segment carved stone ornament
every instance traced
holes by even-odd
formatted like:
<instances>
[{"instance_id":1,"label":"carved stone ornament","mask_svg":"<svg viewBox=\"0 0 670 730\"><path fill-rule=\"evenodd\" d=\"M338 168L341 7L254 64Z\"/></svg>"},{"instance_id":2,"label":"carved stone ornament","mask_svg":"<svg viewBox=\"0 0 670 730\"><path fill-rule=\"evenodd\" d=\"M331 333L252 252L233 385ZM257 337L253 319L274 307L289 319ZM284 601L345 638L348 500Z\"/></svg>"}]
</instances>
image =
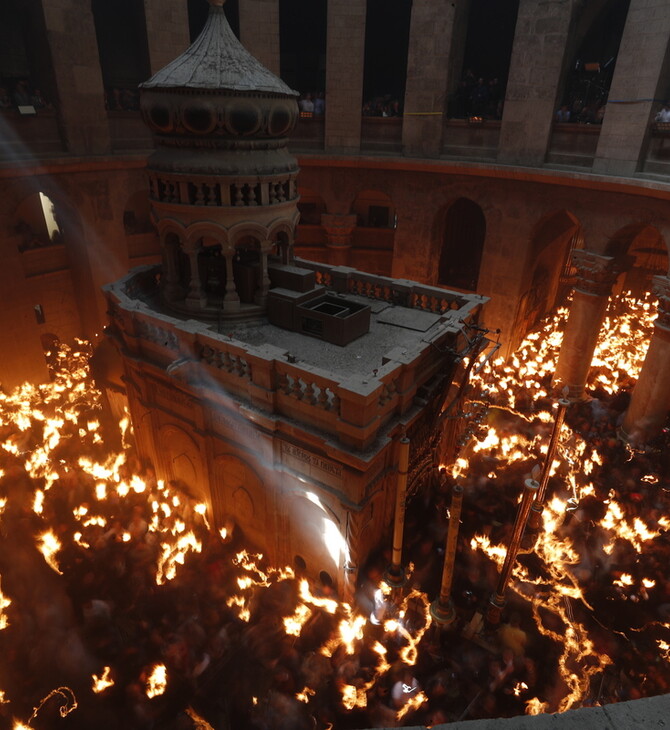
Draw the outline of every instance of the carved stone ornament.
<instances>
[{"instance_id":1,"label":"carved stone ornament","mask_svg":"<svg viewBox=\"0 0 670 730\"><path fill-rule=\"evenodd\" d=\"M666 276L653 276L652 292L658 297L658 317L655 322L655 326L670 330L670 279Z\"/></svg>"},{"instance_id":2,"label":"carved stone ornament","mask_svg":"<svg viewBox=\"0 0 670 730\"><path fill-rule=\"evenodd\" d=\"M577 270L577 278L574 289L593 296L609 296L612 286L618 276L626 267L626 262L612 257L600 255L590 251L578 249L572 252L572 261Z\"/></svg>"}]
</instances>

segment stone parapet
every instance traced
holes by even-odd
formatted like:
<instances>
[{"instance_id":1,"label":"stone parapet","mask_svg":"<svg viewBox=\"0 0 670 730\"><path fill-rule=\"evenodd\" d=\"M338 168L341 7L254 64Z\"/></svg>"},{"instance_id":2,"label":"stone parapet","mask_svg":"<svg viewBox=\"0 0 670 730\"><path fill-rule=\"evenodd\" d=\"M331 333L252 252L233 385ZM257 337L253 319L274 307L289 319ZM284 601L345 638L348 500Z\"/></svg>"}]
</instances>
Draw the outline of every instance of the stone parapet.
<instances>
[{"instance_id":1,"label":"stone parapet","mask_svg":"<svg viewBox=\"0 0 670 730\"><path fill-rule=\"evenodd\" d=\"M385 277L370 277L350 269L331 269L331 281L347 282L345 290L350 293L364 292L364 283L358 276L368 280L367 297L384 301L386 296L404 299L410 308L445 314L441 324L410 353L396 348L383 354L381 365L365 374L339 378L332 373L305 363L293 364L290 352L268 345L254 347L234 338L234 333L227 336L215 335L206 323L190 320L186 322L158 311L141 300L155 293L155 268L143 267L105 288L111 320L124 349L131 358L152 363L170 375L178 374L187 383L208 390L222 388L235 397L269 414L291 419L336 437L347 449L362 450L370 448L380 434L380 429L391 419L403 418L412 409L417 391L448 366L461 348L468 347L463 332L464 323L473 321L485 299L418 285L399 283L393 288Z\"/></svg>"}]
</instances>

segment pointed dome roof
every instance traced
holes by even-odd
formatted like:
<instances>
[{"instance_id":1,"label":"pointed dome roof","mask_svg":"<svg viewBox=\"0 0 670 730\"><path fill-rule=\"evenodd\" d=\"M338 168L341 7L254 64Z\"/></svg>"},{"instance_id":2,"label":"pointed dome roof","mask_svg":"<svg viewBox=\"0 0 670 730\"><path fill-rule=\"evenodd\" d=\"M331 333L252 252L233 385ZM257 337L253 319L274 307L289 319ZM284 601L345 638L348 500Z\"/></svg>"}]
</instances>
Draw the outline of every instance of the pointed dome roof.
<instances>
[{"instance_id":1,"label":"pointed dome roof","mask_svg":"<svg viewBox=\"0 0 670 730\"><path fill-rule=\"evenodd\" d=\"M179 88L189 88L197 90L227 90L241 92L259 92L295 96L299 95L265 67L242 46L230 28L222 6L214 1L211 5L207 21L200 35L186 51L140 86L144 89Z\"/></svg>"}]
</instances>

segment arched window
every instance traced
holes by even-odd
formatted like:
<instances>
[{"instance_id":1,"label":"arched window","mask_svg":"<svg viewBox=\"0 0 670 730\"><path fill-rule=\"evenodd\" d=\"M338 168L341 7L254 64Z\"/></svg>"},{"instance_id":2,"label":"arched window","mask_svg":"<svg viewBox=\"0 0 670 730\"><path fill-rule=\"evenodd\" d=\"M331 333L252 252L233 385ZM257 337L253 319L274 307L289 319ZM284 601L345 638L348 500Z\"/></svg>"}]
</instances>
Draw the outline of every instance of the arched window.
<instances>
[{"instance_id":1,"label":"arched window","mask_svg":"<svg viewBox=\"0 0 670 730\"><path fill-rule=\"evenodd\" d=\"M300 199L298 203L298 209L300 213L300 225L321 225L321 215L326 212L326 207L325 203L321 197L316 191L306 188L301 187L299 190Z\"/></svg>"},{"instance_id":2,"label":"arched window","mask_svg":"<svg viewBox=\"0 0 670 730\"><path fill-rule=\"evenodd\" d=\"M449 207L445 215L443 230L443 243L440 258L438 274L438 284L470 291L476 290L486 234L486 223L482 208L467 198L459 198Z\"/></svg>"}]
</instances>

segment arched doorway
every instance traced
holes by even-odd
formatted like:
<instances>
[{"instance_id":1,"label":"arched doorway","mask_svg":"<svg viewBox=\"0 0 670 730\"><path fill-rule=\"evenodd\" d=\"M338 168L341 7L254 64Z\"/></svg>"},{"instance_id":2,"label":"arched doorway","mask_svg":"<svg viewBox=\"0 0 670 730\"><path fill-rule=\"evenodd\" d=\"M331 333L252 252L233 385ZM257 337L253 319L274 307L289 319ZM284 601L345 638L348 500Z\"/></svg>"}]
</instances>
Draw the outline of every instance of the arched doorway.
<instances>
[{"instance_id":1,"label":"arched doorway","mask_svg":"<svg viewBox=\"0 0 670 730\"><path fill-rule=\"evenodd\" d=\"M642 223L637 223L626 226L618 231L610 238L605 251L606 255L615 257L627 255L631 257L630 267L626 271L625 275L618 283L616 290L621 291L627 290L636 295L641 295L651 290L653 275L666 275L668 271L668 249L665 241L658 229L653 226Z\"/></svg>"},{"instance_id":2,"label":"arched doorway","mask_svg":"<svg viewBox=\"0 0 670 730\"><path fill-rule=\"evenodd\" d=\"M476 291L486 234L486 220L481 207L467 198L459 198L450 205L444 217L442 243L437 280L436 284L468 291Z\"/></svg>"}]
</instances>

